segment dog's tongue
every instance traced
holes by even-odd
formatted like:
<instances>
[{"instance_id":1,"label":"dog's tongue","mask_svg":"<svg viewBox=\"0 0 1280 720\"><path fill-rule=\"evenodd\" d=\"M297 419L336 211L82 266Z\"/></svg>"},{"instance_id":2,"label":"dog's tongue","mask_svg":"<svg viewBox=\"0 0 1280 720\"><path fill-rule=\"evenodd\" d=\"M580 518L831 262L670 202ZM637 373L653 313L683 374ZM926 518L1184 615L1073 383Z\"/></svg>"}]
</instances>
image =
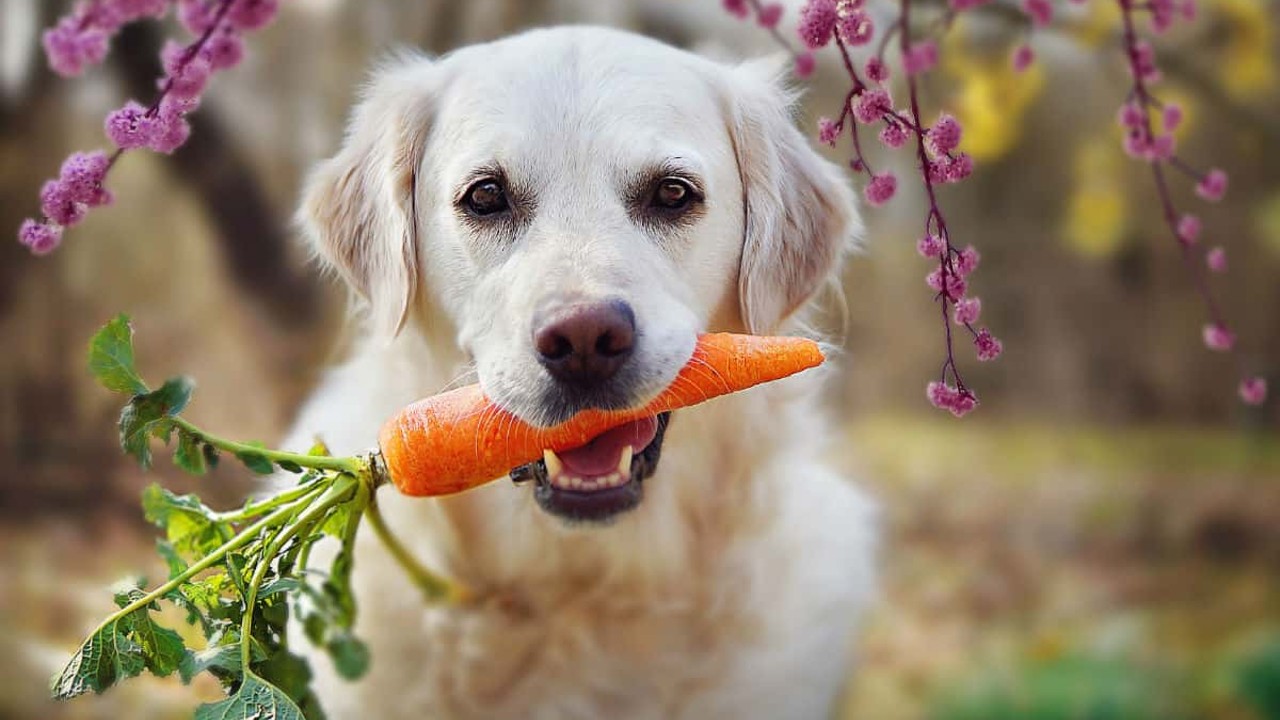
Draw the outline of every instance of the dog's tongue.
<instances>
[{"instance_id":1,"label":"dog's tongue","mask_svg":"<svg viewBox=\"0 0 1280 720\"><path fill-rule=\"evenodd\" d=\"M584 477L602 476L616 471L624 448L630 445L637 454L649 445L656 435L658 425L656 416L637 420L610 430L578 448L556 452L569 475Z\"/></svg>"}]
</instances>

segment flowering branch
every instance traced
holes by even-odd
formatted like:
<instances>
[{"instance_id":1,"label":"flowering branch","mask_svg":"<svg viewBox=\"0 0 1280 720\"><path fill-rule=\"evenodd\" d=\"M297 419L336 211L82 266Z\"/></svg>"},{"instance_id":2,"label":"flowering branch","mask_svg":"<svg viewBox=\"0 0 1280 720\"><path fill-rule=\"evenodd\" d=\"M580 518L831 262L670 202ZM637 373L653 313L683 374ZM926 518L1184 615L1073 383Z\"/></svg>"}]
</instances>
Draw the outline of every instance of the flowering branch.
<instances>
[{"instance_id":1,"label":"flowering branch","mask_svg":"<svg viewBox=\"0 0 1280 720\"><path fill-rule=\"evenodd\" d=\"M864 195L871 206L881 206L895 195L899 183L892 172L874 173L862 149L858 125L879 126L878 140L893 150L914 141L916 169L929 206L917 251L927 259L936 259L937 267L925 277L940 308L946 350L939 378L927 384L926 396L933 405L962 417L977 406L977 395L963 381L955 356L954 329L962 327L971 335L978 361L994 360L1004 347L988 328L976 326L981 310L981 299L967 294L969 278L981 258L972 244L958 250L938 199L937 185L959 182L972 174L973 160L958 149L963 131L957 120L944 112L928 127L920 114L918 78L938 63L938 47L935 39L914 37L911 21L912 0L899 0L898 16L882 33L860 75L848 49L871 44L877 32L863 0L807 0L800 10L796 32L808 52L795 52L778 31L783 6L750 0L722 0L727 10L743 19L753 15L795 59L797 75L807 77L814 68L813 52L833 43L850 84L837 117L818 119L818 141L833 147L847 129L854 152L849 164L853 171L866 176ZM1182 119L1178 106L1161 104L1148 90L1159 77L1151 46L1137 37L1133 17L1135 12L1150 12L1156 32L1166 30L1179 14L1186 20L1195 19L1195 0L1118 0L1124 19L1124 48L1135 83L1120 117L1128 132L1124 150L1150 163L1165 220L1180 246L1194 285L1206 307L1211 322L1204 327L1204 342L1212 350L1231 351L1236 340L1211 292L1204 271L1192 252L1202 225L1194 215L1178 215L1170 196L1165 165L1194 178L1198 195L1214 202L1224 194L1228 178L1221 169L1200 173L1175 155L1172 131ZM896 110L885 82L889 79L888 48L895 35L899 41L900 62L910 103L906 109ZM944 13L923 34L948 32L960 13L981 7L990 0L949 0ZM1055 14L1050 0L1022 0L1029 32L1050 25ZM1239 383L1239 396L1254 406L1266 400L1266 383L1261 377L1249 377ZM1015 48L1010 59L1015 72L1027 70L1036 57L1026 40ZM1225 251L1217 246L1204 254L1207 267L1216 272L1226 271ZM1165 134L1154 134L1150 112L1160 110Z\"/></svg>"},{"instance_id":2,"label":"flowering branch","mask_svg":"<svg viewBox=\"0 0 1280 720\"><path fill-rule=\"evenodd\" d=\"M1234 352L1236 338L1210 288L1205 270L1221 273L1227 270L1225 249L1218 245L1204 252L1204 266L1194 257L1202 227L1200 219L1192 214L1179 215L1173 202L1166 173L1166 165L1195 180L1197 196L1215 203L1225 195L1228 182L1227 173L1217 168L1201 173L1176 155L1176 143L1172 132L1180 125L1183 115L1180 105L1162 103L1151 93L1150 86L1159 82L1161 74L1155 63L1155 53L1150 44L1138 38L1134 13L1150 12L1153 28L1158 34L1169 28L1179 11L1188 22L1196 17L1195 0L1185 0L1179 8L1172 0L1150 0L1146 2L1116 0L1120 6L1123 25L1122 43L1133 84L1128 99L1121 109L1119 121L1126 130L1124 149L1129 155L1150 165L1164 221L1178 245L1193 286L1204 304L1210 322L1203 327L1202 340L1211 351ZM1260 377L1245 377L1239 382L1238 393L1244 402L1258 406L1266 399L1266 381ZM1159 112L1163 133L1156 134L1152 120L1152 112Z\"/></svg>"},{"instance_id":3,"label":"flowering branch","mask_svg":"<svg viewBox=\"0 0 1280 720\"><path fill-rule=\"evenodd\" d=\"M238 65L244 57L243 33L268 25L278 12L278 0L81 0L72 12L43 34L43 45L51 68L64 78L79 75L90 65L101 63L108 53L111 39L126 25L147 18L162 19L175 4L180 24L196 38L186 45L170 40L160 52L164 74L156 84L160 91L148 107L132 99L106 117L103 130L117 148L109 155L104 151L72 154L63 164L58 178L45 182L40 194L42 219L25 219L19 230L19 240L39 256L53 251L60 243L65 229L81 222L90 209L111 203L113 196L103 185L109 172L124 152L141 147L169 155L187 142L191 129L185 117L197 108L212 73Z\"/></svg>"}]
</instances>

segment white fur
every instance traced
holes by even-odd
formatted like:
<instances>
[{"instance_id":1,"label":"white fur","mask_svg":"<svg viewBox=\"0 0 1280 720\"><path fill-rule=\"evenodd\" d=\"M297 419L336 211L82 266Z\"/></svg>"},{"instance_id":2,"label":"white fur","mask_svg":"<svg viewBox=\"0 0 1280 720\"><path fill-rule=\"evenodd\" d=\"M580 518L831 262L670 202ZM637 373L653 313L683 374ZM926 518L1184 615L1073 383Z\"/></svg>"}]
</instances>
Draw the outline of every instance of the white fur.
<instances>
[{"instance_id":1,"label":"white fur","mask_svg":"<svg viewBox=\"0 0 1280 720\"><path fill-rule=\"evenodd\" d=\"M537 308L569 298L619 297L634 306L639 332L635 357L644 397L661 390L688 357L697 331L794 332L794 315L833 274L859 227L851 193L838 172L814 153L788 119L791 99L770 65L724 66L634 35L597 28L539 30L435 59L401 57L377 72L352 120L343 150L314 173L299 216L322 257L350 284L369 320L350 360L330 373L300 415L290 444L302 448L318 434L339 454L371 448L380 424L398 408L475 371L489 396L532 422L547 420L537 402L551 386L530 348L531 318ZM354 685L337 678L321 654L313 658L321 697L331 718L819 718L827 715L850 671L852 630L873 588L874 510L858 491L821 460L828 424L814 397L822 375L812 373L675 413L642 505L606 527L567 525L536 507L529 488L503 481L441 500L407 499L385 489L379 499L393 529L420 558L477 592L477 601L458 607L427 607L372 535L358 538L355 578L362 634L374 653L370 674ZM627 213L626 184L647 167L672 162L703 180L707 192L704 215L682 228L645 228ZM536 197L536 209L502 242L460 220L453 200L475 167L496 163Z\"/></svg>"}]
</instances>

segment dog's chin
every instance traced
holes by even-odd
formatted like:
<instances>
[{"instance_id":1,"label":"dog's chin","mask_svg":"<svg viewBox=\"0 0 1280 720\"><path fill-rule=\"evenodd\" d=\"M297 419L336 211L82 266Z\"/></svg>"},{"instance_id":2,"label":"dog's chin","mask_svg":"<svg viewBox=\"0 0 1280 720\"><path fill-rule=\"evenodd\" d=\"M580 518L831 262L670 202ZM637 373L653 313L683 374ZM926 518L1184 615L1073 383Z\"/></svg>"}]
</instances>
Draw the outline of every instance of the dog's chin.
<instances>
[{"instance_id":1,"label":"dog's chin","mask_svg":"<svg viewBox=\"0 0 1280 720\"><path fill-rule=\"evenodd\" d=\"M643 499L643 484L656 470L670 416L668 412L609 430L580 447L557 452L545 451L543 459L514 469L509 473L516 484L532 481L534 498L541 509L570 523L606 524L638 506Z\"/></svg>"}]
</instances>

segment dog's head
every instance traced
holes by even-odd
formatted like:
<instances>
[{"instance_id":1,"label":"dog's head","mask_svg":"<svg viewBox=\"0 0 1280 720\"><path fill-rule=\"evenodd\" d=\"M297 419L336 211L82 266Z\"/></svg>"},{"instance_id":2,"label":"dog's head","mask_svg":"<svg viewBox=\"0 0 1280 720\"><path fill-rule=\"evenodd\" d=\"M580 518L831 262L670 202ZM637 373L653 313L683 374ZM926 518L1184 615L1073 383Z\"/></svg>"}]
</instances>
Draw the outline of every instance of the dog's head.
<instances>
[{"instance_id":1,"label":"dog's head","mask_svg":"<svg viewBox=\"0 0 1280 720\"><path fill-rule=\"evenodd\" d=\"M480 384L494 401L533 425L553 425L586 408L623 408L641 404L667 387L692 352L697 333L709 330L771 332L806 302L832 273L858 226L853 197L841 172L816 154L791 121L792 95L782 86L777 62L728 67L638 36L596 28L541 30L433 59L398 58L376 73L349 125L344 148L313 172L301 215L320 255L360 294L376 327L386 334L443 316L452 321L460 349L473 360ZM656 468L666 416L635 422L512 473L532 480L541 508L574 520L607 520L641 501L641 482Z\"/></svg>"}]
</instances>

